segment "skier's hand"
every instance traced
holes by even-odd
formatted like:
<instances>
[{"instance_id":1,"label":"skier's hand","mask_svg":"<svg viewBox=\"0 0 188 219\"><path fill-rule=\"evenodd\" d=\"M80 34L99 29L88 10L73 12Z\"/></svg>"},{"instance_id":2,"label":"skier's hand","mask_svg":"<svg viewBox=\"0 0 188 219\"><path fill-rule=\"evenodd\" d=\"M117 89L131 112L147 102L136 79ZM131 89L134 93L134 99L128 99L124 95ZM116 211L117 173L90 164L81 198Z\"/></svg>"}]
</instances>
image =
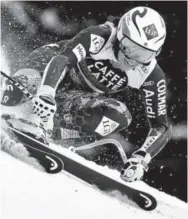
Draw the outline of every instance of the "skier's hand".
<instances>
[{"instance_id":1,"label":"skier's hand","mask_svg":"<svg viewBox=\"0 0 188 219\"><path fill-rule=\"evenodd\" d=\"M131 158L128 159L121 171L121 178L126 181L129 182L133 182L139 180L140 180L143 178L144 172L148 170L148 164L151 160L151 155L146 152L142 150L137 150L139 151L134 152Z\"/></svg>"},{"instance_id":2,"label":"skier's hand","mask_svg":"<svg viewBox=\"0 0 188 219\"><path fill-rule=\"evenodd\" d=\"M57 108L55 99L54 98L54 94L50 93L49 91L45 92L43 91L46 89L39 89L35 97L33 97L32 101L33 105L33 109L34 113L38 115L42 120L43 122L47 122L48 120L52 119L55 113Z\"/></svg>"}]
</instances>

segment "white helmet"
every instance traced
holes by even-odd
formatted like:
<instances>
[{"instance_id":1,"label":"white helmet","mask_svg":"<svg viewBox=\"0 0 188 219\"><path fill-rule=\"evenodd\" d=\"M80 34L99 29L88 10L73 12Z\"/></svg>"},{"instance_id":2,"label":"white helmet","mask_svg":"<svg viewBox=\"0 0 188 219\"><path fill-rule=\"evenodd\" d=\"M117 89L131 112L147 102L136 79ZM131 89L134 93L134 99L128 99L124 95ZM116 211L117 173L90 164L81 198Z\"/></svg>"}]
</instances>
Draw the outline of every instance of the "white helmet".
<instances>
[{"instance_id":1,"label":"white helmet","mask_svg":"<svg viewBox=\"0 0 188 219\"><path fill-rule=\"evenodd\" d=\"M147 7L137 7L132 9L123 15L120 20L118 25L117 34L117 38L119 42L121 52L128 58L135 60L141 63L145 63L151 61L159 52L161 48L164 43L166 36L166 29L165 24L163 18L159 14L159 13L152 9Z\"/></svg>"}]
</instances>

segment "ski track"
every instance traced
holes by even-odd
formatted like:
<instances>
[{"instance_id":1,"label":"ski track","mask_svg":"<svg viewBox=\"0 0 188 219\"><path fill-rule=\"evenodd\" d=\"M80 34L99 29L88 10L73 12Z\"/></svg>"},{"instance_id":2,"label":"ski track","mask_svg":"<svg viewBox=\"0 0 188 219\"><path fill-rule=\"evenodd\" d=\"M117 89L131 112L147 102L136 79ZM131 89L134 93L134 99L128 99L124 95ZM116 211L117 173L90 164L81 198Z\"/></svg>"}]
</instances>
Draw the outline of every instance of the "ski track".
<instances>
[{"instance_id":1,"label":"ski track","mask_svg":"<svg viewBox=\"0 0 188 219\"><path fill-rule=\"evenodd\" d=\"M187 203L185 203L176 198L154 189L142 182L138 182L130 184L131 186L150 193L158 200L158 206L153 212L147 212L136 207L128 200L124 197L116 192L109 194L99 191L96 187L91 186L79 179L67 173L63 172L54 175L50 175L39 171L25 163L14 158L2 151L0 154L0 165L1 173L0 182L1 202L0 207L1 219L13 219L17 218L22 219L57 219L61 218L70 219L100 219L104 218L113 219L119 217L128 217L132 219L137 219L138 217L146 219L183 219L188 218ZM68 155L71 153L72 158L93 168L98 170L104 174L110 176L115 179L122 182L117 171L111 170L107 167L101 167L80 157L77 155L55 145L51 144L51 147L57 150L62 151ZM2 50L1 51L1 69L9 73L8 65Z\"/></svg>"}]
</instances>

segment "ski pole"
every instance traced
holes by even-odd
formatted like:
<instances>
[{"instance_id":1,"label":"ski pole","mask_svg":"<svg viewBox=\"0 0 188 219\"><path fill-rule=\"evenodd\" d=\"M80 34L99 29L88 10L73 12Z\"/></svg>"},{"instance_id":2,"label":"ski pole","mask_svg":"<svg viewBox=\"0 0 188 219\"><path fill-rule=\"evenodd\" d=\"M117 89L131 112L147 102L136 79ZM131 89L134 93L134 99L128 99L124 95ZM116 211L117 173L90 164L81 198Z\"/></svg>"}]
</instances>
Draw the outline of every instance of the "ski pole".
<instances>
[{"instance_id":1,"label":"ski pole","mask_svg":"<svg viewBox=\"0 0 188 219\"><path fill-rule=\"evenodd\" d=\"M123 162L125 163L127 161L127 157L120 142L114 139L101 139L101 140L88 144L76 147L70 146L69 148L71 151L76 152L97 147L107 144L112 144L116 147L119 152Z\"/></svg>"}]
</instances>

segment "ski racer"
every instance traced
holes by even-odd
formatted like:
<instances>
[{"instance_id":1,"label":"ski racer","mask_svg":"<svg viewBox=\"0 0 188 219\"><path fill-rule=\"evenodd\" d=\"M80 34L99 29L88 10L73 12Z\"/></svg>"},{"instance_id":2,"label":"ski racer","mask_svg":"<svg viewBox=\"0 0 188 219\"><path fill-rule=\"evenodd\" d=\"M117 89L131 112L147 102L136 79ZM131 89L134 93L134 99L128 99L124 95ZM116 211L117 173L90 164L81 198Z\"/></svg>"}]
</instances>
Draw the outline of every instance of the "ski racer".
<instances>
[{"instance_id":1,"label":"ski racer","mask_svg":"<svg viewBox=\"0 0 188 219\"><path fill-rule=\"evenodd\" d=\"M115 95L123 92L126 96L126 87L128 86L142 90L148 120L150 127L149 133L140 149L135 151L122 168L121 174L121 178L126 181L131 182L142 179L144 172L148 170L148 166L152 159L159 153L169 140L170 136L170 130L167 119L166 98L166 83L163 72L157 62L156 58L160 52L164 43L166 36L166 29L164 19L154 10L147 7L136 7L127 12L119 19L115 19L111 22L108 21L101 25L93 26L83 30L70 40L60 42L44 46L35 50L24 59L20 68L14 75L31 93L35 94L32 100L32 104L34 115L31 113L33 117L27 117L28 121L34 123L33 118L37 116L36 122L40 118L43 125L53 120L61 127L74 130L79 136L90 135L96 135L99 139L127 128L131 122L131 115L125 104L110 96L111 94ZM17 95L17 102L22 101L20 96ZM4 96L6 96L6 90Z\"/></svg>"}]
</instances>

